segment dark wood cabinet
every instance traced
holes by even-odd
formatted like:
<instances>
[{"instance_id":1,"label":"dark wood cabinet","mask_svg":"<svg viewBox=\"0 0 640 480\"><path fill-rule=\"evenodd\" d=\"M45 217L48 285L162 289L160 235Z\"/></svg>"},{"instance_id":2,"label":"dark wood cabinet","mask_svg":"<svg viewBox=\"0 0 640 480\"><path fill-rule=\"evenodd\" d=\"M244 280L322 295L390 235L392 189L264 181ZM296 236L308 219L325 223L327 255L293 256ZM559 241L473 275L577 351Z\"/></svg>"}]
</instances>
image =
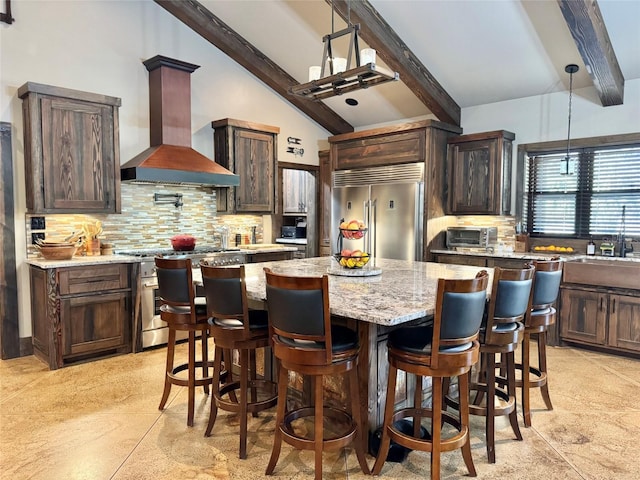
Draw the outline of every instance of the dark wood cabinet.
<instances>
[{"instance_id":1,"label":"dark wood cabinet","mask_svg":"<svg viewBox=\"0 0 640 480\"><path fill-rule=\"evenodd\" d=\"M448 205L449 213L455 215L478 214L509 214L511 210L512 143L515 138L513 133L502 130L491 132L459 136L449 139L447 168L449 182L448 197Z\"/></svg>"},{"instance_id":2,"label":"dark wood cabinet","mask_svg":"<svg viewBox=\"0 0 640 480\"><path fill-rule=\"evenodd\" d=\"M305 215L308 213L309 201L307 197L307 192L312 189L308 188L308 182L314 178L308 174L305 170L283 169L283 214L300 214Z\"/></svg>"},{"instance_id":3,"label":"dark wood cabinet","mask_svg":"<svg viewBox=\"0 0 640 480\"><path fill-rule=\"evenodd\" d=\"M561 289L560 329L562 340L601 347L614 351L629 352L640 353L640 298L630 292L624 292L613 289L591 288L568 285L564 285Z\"/></svg>"},{"instance_id":4,"label":"dark wood cabinet","mask_svg":"<svg viewBox=\"0 0 640 480\"><path fill-rule=\"evenodd\" d=\"M331 188L331 168L329 152L327 149L319 152L319 221L319 241L318 250L320 256L326 256L331 255Z\"/></svg>"},{"instance_id":5,"label":"dark wood cabinet","mask_svg":"<svg viewBox=\"0 0 640 480\"><path fill-rule=\"evenodd\" d=\"M270 214L275 213L275 184L274 180L277 157L277 139L280 128L228 118L212 122L212 126L214 130L214 161L240 176L240 185L236 187L221 188L217 190L217 205L219 213L253 213Z\"/></svg>"},{"instance_id":6,"label":"dark wood cabinet","mask_svg":"<svg viewBox=\"0 0 640 480\"><path fill-rule=\"evenodd\" d=\"M254 252L245 254L247 258L247 263L255 263L277 261L289 260L293 259L296 252L292 251L282 251L280 252Z\"/></svg>"},{"instance_id":7,"label":"dark wood cabinet","mask_svg":"<svg viewBox=\"0 0 640 480\"><path fill-rule=\"evenodd\" d=\"M122 100L113 97L28 82L18 89L18 95L23 101L25 175L27 210L32 213L119 213L121 208L120 199L120 174L118 109Z\"/></svg>"},{"instance_id":8,"label":"dark wood cabinet","mask_svg":"<svg viewBox=\"0 0 640 480\"><path fill-rule=\"evenodd\" d=\"M74 362L117 353L128 353L132 351L133 326L133 301L135 288L132 288L132 264L108 264L88 266L42 269L35 266L30 267L33 354L47 362L51 369L57 369Z\"/></svg>"},{"instance_id":9,"label":"dark wood cabinet","mask_svg":"<svg viewBox=\"0 0 640 480\"><path fill-rule=\"evenodd\" d=\"M443 254L434 256L437 263L454 264L474 266L485 267L487 262L485 257L479 257L464 255Z\"/></svg>"}]
</instances>

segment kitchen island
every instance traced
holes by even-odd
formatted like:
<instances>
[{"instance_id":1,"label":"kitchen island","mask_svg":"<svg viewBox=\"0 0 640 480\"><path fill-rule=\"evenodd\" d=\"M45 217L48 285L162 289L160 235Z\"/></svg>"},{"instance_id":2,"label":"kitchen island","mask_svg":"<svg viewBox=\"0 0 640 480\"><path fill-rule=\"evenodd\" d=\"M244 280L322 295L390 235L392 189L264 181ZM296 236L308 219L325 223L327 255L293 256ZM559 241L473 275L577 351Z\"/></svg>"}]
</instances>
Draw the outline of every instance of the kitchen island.
<instances>
[{"instance_id":1,"label":"kitchen island","mask_svg":"<svg viewBox=\"0 0 640 480\"><path fill-rule=\"evenodd\" d=\"M329 275L330 309L332 315L358 331L361 345L359 370L362 398L367 412L368 430L375 430L382 422L388 370L386 343L388 333L401 324L429 322L435 311L438 278L459 279L473 278L482 268L467 266L384 259L372 259L367 267L380 269L382 274L369 276L357 276ZM263 308L266 297L266 284L263 270L266 266L276 273L297 276L319 276L340 267L332 256L251 264L245 266L247 290L248 297L255 307ZM407 381L403 373L398 382L396 400L398 407L412 398L414 381ZM345 391L340 382L327 382L328 395L340 402ZM200 272L194 271L194 281ZM488 273L492 276L492 269L487 268Z\"/></svg>"}]
</instances>

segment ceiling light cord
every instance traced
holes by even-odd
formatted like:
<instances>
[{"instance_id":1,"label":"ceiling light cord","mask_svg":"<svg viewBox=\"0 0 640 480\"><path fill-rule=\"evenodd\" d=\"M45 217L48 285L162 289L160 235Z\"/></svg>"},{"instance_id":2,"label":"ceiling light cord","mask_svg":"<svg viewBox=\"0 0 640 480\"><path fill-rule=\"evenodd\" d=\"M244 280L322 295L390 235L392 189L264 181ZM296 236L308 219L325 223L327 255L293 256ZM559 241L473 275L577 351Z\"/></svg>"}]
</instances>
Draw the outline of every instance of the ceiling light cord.
<instances>
[{"instance_id":1,"label":"ceiling light cord","mask_svg":"<svg viewBox=\"0 0 640 480\"><path fill-rule=\"evenodd\" d=\"M578 71L579 67L574 64L570 64L565 67L565 71L570 74L569 104L568 115L568 127L567 140L566 155L567 169L570 156L570 136L571 128L572 106L572 92L573 78L573 74Z\"/></svg>"}]
</instances>

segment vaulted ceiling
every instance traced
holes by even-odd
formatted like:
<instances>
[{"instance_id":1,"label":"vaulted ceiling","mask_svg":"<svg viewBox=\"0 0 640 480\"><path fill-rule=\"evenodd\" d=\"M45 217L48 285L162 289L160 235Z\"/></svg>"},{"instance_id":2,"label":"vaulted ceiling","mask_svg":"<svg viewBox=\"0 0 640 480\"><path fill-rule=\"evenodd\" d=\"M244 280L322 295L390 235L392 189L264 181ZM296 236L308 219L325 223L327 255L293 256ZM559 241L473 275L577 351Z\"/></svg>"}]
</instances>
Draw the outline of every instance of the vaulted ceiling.
<instances>
[{"instance_id":1,"label":"vaulted ceiling","mask_svg":"<svg viewBox=\"0 0 640 480\"><path fill-rule=\"evenodd\" d=\"M604 108L624 102L624 80L640 78L640 0L559 0L555 1L481 0L266 0L154 0L160 5L232 58L331 133L344 133L360 127L410 118L431 116L446 122L460 125L460 108L567 90L570 76L564 71L567 64L574 63L581 68L574 76L574 89L594 85ZM323 46L322 36L346 27L346 21L360 24L360 48L371 46L378 51L378 63L400 73L400 80L320 101L313 101L287 93L290 86L307 81L308 66L320 64ZM333 44L338 55L346 56L349 45ZM357 106L346 105L346 97L357 100Z\"/></svg>"}]
</instances>

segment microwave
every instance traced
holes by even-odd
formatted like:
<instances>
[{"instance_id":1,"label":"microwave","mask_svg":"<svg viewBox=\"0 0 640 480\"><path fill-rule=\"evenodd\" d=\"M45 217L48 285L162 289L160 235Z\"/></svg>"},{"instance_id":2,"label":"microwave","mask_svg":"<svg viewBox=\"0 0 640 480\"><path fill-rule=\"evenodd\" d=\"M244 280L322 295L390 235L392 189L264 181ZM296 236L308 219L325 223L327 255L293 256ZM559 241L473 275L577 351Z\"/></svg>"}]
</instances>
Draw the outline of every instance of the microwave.
<instances>
[{"instance_id":1,"label":"microwave","mask_svg":"<svg viewBox=\"0 0 640 480\"><path fill-rule=\"evenodd\" d=\"M446 244L447 248L463 247L468 248L487 248L497 244L497 227L448 227L446 234Z\"/></svg>"},{"instance_id":2,"label":"microwave","mask_svg":"<svg viewBox=\"0 0 640 480\"><path fill-rule=\"evenodd\" d=\"M282 233L282 238L306 238L306 226L282 226L281 235Z\"/></svg>"}]
</instances>

